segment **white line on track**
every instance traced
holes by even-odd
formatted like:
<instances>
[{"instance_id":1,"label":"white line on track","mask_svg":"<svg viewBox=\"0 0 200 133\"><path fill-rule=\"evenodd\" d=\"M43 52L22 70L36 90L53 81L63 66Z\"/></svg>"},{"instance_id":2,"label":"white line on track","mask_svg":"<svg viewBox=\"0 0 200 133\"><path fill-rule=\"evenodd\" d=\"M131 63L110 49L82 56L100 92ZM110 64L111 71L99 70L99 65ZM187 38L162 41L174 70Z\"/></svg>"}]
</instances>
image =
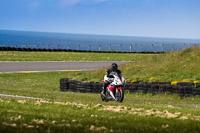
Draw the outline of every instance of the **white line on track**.
<instances>
[{"instance_id":1,"label":"white line on track","mask_svg":"<svg viewBox=\"0 0 200 133\"><path fill-rule=\"evenodd\" d=\"M30 97L23 96L11 95L4 94L0 94L0 97L6 97L13 98L17 98L21 99L19 98L24 99L29 99L38 100L42 100L42 98L38 98Z\"/></svg>"}]
</instances>

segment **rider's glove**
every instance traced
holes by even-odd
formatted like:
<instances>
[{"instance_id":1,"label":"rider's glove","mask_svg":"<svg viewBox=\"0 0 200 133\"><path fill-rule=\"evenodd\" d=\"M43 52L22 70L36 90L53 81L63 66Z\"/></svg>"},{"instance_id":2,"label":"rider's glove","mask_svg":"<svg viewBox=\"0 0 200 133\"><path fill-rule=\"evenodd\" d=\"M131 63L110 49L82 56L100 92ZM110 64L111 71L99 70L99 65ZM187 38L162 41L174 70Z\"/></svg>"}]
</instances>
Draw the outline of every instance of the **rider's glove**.
<instances>
[{"instance_id":1,"label":"rider's glove","mask_svg":"<svg viewBox=\"0 0 200 133\"><path fill-rule=\"evenodd\" d=\"M112 75L108 75L109 78L114 78L114 76Z\"/></svg>"}]
</instances>

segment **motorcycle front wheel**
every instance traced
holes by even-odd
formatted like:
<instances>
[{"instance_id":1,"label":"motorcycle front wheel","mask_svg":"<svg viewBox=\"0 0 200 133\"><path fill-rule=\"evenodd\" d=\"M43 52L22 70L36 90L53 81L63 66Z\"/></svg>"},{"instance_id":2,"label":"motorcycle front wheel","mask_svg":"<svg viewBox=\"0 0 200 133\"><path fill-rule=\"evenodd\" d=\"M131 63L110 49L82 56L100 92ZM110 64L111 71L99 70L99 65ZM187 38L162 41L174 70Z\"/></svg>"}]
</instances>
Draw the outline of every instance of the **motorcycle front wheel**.
<instances>
[{"instance_id":1,"label":"motorcycle front wheel","mask_svg":"<svg viewBox=\"0 0 200 133\"><path fill-rule=\"evenodd\" d=\"M116 99L117 102L123 102L124 98L124 89L119 89L118 92Z\"/></svg>"}]
</instances>

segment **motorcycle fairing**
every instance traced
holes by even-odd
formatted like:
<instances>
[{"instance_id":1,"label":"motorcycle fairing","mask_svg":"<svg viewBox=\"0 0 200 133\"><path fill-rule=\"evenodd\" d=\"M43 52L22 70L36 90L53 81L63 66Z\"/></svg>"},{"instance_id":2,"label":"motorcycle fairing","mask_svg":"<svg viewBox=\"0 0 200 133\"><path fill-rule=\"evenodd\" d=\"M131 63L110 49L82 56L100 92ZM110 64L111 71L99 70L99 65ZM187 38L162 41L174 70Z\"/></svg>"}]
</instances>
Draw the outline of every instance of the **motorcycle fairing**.
<instances>
[{"instance_id":1,"label":"motorcycle fairing","mask_svg":"<svg viewBox=\"0 0 200 133\"><path fill-rule=\"evenodd\" d=\"M114 91L114 87L115 85L114 84L110 84L109 86L108 84L108 88L112 93Z\"/></svg>"}]
</instances>

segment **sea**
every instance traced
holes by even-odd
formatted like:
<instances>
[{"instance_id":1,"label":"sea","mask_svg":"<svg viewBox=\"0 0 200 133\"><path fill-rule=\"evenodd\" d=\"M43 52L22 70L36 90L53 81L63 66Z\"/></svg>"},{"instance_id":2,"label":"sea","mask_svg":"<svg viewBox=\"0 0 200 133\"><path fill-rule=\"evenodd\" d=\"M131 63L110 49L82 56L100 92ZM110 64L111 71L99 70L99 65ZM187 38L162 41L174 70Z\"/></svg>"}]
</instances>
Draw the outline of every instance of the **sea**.
<instances>
[{"instance_id":1,"label":"sea","mask_svg":"<svg viewBox=\"0 0 200 133\"><path fill-rule=\"evenodd\" d=\"M189 47L200 44L200 39L189 39L167 38L144 37L127 36L123 36L103 35L79 34L62 33L46 32L23 31L5 30L0 30L0 46L13 47L39 48L63 49L82 50L90 50L97 51L101 50L128 51L168 51L177 50Z\"/></svg>"}]
</instances>

